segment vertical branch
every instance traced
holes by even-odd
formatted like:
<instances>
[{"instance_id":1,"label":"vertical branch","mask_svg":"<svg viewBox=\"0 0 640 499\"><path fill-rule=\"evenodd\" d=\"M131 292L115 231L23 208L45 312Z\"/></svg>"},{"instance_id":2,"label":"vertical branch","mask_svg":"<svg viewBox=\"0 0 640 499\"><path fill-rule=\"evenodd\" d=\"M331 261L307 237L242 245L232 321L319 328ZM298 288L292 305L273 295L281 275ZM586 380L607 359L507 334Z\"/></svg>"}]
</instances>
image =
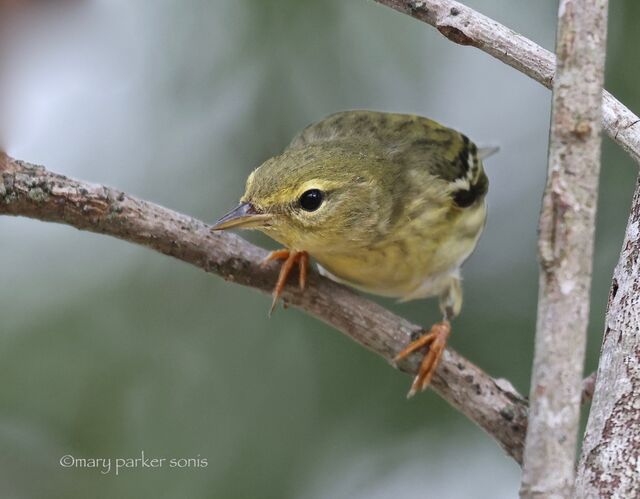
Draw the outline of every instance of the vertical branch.
<instances>
[{"instance_id":1,"label":"vertical branch","mask_svg":"<svg viewBox=\"0 0 640 499\"><path fill-rule=\"evenodd\" d=\"M608 304L603 342L594 395L583 445L583 450L576 483L576 497L640 497L640 475L637 470L640 459L640 365L640 176L634 194L632 209L620 257L614 273Z\"/></svg>"},{"instance_id":2,"label":"vertical branch","mask_svg":"<svg viewBox=\"0 0 640 499\"><path fill-rule=\"evenodd\" d=\"M607 0L560 0L557 41L557 70L553 84L552 113L549 152L548 179L543 199L539 230L540 285L534 360L530 397L530 421L525 444L522 497L570 497L573 485L575 460L589 301L601 140L602 96L605 52Z\"/></svg>"}]
</instances>

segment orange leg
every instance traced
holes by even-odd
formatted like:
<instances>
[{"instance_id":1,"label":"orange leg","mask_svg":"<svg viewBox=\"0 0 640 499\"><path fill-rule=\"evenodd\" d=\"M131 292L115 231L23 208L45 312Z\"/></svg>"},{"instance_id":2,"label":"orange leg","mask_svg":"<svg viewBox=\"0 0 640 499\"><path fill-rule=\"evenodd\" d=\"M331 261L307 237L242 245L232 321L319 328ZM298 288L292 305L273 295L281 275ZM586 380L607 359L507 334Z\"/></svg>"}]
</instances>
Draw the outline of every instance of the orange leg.
<instances>
[{"instance_id":1,"label":"orange leg","mask_svg":"<svg viewBox=\"0 0 640 499\"><path fill-rule=\"evenodd\" d=\"M276 306L280 296L286 284L288 278L295 265L298 264L299 274L299 284L300 290L304 290L306 285L308 265L309 265L309 257L307 251L292 251L287 249L283 249L272 252L268 255L262 263L263 266L274 260L282 260L283 262L276 285L273 291L273 300L269 314L270 316Z\"/></svg>"},{"instance_id":2,"label":"orange leg","mask_svg":"<svg viewBox=\"0 0 640 499\"><path fill-rule=\"evenodd\" d=\"M417 393L424 390L428 387L438 365L446 346L447 340L451 332L451 327L448 320L444 320L432 326L431 330L407 346L407 347L397 354L393 361L397 362L407 357L414 352L423 348L428 347L411 387L406 398L411 398Z\"/></svg>"},{"instance_id":3,"label":"orange leg","mask_svg":"<svg viewBox=\"0 0 640 499\"><path fill-rule=\"evenodd\" d=\"M287 249L279 249L281 250L272 251L261 263L262 267L263 266L274 260L284 260L288 259L290 255L290 251Z\"/></svg>"}]
</instances>

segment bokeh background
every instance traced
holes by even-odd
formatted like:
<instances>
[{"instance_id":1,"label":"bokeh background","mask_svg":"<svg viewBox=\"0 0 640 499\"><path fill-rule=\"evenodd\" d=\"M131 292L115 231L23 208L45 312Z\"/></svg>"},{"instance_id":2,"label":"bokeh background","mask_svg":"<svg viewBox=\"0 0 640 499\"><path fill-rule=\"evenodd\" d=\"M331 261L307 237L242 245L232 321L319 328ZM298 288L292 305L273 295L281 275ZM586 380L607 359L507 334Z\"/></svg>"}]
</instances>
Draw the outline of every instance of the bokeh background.
<instances>
[{"instance_id":1,"label":"bokeh background","mask_svg":"<svg viewBox=\"0 0 640 499\"><path fill-rule=\"evenodd\" d=\"M175 260L117 240L36 221L3 217L0 224L0 489L2 498L389 498L516 498L520 470L486 435L431 392L405 401L409 378L333 330L295 310L280 310L267 321L268 297L222 281ZM236 204L249 171L281 150L299 128L332 112L353 107L424 114L463 131L479 144L499 144L502 152L485 163L491 180L489 222L478 248L465 267L466 302L450 344L495 376L509 378L522 393L528 392L537 296L536 223L545 175L550 91L475 49L455 46L429 27L368 0L208 0L4 2L0 11L0 143L11 156L38 163L63 174L113 186L210 222ZM604 152L587 369L595 368L610 278L621 244L635 176L633 163L607 139ZM612 1L606 87L633 109L640 109L638 1ZM557 3L504 0L474 0L467 3L553 50ZM147 457L207 459L208 466L202 468L110 471L64 468L58 462L67 453L80 458L139 457L142 450ZM381 301L398 313L427 325L438 319L436 303ZM273 248L265 237L250 235L251 241Z\"/></svg>"}]
</instances>

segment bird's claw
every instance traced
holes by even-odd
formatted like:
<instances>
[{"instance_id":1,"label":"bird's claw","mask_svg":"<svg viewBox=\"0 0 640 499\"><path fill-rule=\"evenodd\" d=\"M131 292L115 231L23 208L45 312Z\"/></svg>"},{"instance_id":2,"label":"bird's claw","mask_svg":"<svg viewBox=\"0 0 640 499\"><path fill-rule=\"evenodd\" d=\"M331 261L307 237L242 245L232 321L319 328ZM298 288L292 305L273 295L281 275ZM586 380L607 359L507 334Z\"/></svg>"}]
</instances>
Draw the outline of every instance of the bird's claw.
<instances>
[{"instance_id":1,"label":"bird's claw","mask_svg":"<svg viewBox=\"0 0 640 499\"><path fill-rule=\"evenodd\" d=\"M297 263L299 271L299 286L301 291L305 290L307 278L307 273L309 262L309 257L307 251L299 251L284 249L271 252L260 264L263 266L274 260L283 261L277 282L272 294L273 298L269 313L269 317L273 313L291 272Z\"/></svg>"},{"instance_id":2,"label":"bird's claw","mask_svg":"<svg viewBox=\"0 0 640 499\"><path fill-rule=\"evenodd\" d=\"M423 348L428 347L406 398L411 398L417 393L426 389L429 385L441 358L446 346L448 338L451 332L451 327L449 321L445 320L439 323L434 324L428 332L412 342L394 357L393 362L396 363L404 359L414 352Z\"/></svg>"}]
</instances>

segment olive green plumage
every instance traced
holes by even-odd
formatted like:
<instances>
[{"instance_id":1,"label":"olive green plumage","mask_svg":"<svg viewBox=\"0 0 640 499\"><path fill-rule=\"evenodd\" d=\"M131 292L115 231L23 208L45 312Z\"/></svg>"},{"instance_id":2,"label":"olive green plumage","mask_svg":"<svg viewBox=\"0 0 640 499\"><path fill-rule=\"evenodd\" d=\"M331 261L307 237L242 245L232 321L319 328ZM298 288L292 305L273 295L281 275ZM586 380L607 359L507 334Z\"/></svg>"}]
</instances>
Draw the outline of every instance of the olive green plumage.
<instances>
[{"instance_id":1,"label":"olive green plumage","mask_svg":"<svg viewBox=\"0 0 640 499\"><path fill-rule=\"evenodd\" d=\"M459 268L475 247L486 218L485 198L488 182L477 147L465 136L428 119L417 116L366 111L348 111L334 114L304 129L283 153L266 161L250 175L242 201L257 215L236 226L257 228L291 249L307 252L317 260L323 272L334 279L376 294L409 299L439 295L444 316L451 317L459 312L462 300ZM303 196L311 191L315 202L322 201L314 210L305 209Z\"/></svg>"}]
</instances>

